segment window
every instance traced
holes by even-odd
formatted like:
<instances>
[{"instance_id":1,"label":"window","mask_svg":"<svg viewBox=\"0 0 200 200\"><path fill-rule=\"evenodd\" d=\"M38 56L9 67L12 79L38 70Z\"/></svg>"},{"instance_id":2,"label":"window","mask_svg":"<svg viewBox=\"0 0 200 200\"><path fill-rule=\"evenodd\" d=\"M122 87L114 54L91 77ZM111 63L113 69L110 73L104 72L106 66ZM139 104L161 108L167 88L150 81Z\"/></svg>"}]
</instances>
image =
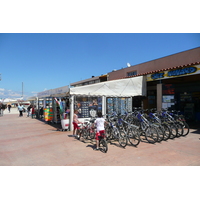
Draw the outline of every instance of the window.
<instances>
[{"instance_id":1,"label":"window","mask_svg":"<svg viewBox=\"0 0 200 200\"><path fill-rule=\"evenodd\" d=\"M75 109L77 109L79 112L78 117L81 118L87 118L96 117L98 111L101 111L102 113L102 97L83 97L75 96L74 110Z\"/></svg>"},{"instance_id":2,"label":"window","mask_svg":"<svg viewBox=\"0 0 200 200\"><path fill-rule=\"evenodd\" d=\"M89 84L94 84L94 81L89 81Z\"/></svg>"},{"instance_id":3,"label":"window","mask_svg":"<svg viewBox=\"0 0 200 200\"><path fill-rule=\"evenodd\" d=\"M133 72L129 72L128 71L127 76L132 76L137 75L137 71L131 71Z\"/></svg>"},{"instance_id":4,"label":"window","mask_svg":"<svg viewBox=\"0 0 200 200\"><path fill-rule=\"evenodd\" d=\"M131 102L131 98L115 97L110 97L108 98L107 99L107 114L112 114L114 112L122 114L125 114L125 112L130 112L132 111Z\"/></svg>"}]
</instances>

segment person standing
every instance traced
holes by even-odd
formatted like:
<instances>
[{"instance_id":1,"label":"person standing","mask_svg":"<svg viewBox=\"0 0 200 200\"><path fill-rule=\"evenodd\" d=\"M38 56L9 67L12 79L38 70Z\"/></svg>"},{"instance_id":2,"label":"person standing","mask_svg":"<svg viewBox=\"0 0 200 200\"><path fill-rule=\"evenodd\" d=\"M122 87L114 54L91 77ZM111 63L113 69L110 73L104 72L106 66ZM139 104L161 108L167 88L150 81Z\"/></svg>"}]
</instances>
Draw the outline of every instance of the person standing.
<instances>
[{"instance_id":1,"label":"person standing","mask_svg":"<svg viewBox=\"0 0 200 200\"><path fill-rule=\"evenodd\" d=\"M24 108L22 104L21 103L18 107L19 113L19 117L22 117L23 115L23 110Z\"/></svg>"},{"instance_id":2,"label":"person standing","mask_svg":"<svg viewBox=\"0 0 200 200\"><path fill-rule=\"evenodd\" d=\"M35 114L35 106L33 104L32 107L31 112L32 120Z\"/></svg>"},{"instance_id":3,"label":"person standing","mask_svg":"<svg viewBox=\"0 0 200 200\"><path fill-rule=\"evenodd\" d=\"M8 110L10 114L11 107L10 103L8 106Z\"/></svg>"},{"instance_id":4,"label":"person standing","mask_svg":"<svg viewBox=\"0 0 200 200\"><path fill-rule=\"evenodd\" d=\"M94 122L96 125L97 130L95 140L96 138L96 148L93 149L97 151L99 150L99 137L101 137L105 138L105 131L104 124L107 123L103 117L101 112L98 112L97 115L98 117Z\"/></svg>"},{"instance_id":5,"label":"person standing","mask_svg":"<svg viewBox=\"0 0 200 200\"><path fill-rule=\"evenodd\" d=\"M0 116L3 116L3 108L2 110L3 105L4 104L0 103Z\"/></svg>"},{"instance_id":6,"label":"person standing","mask_svg":"<svg viewBox=\"0 0 200 200\"><path fill-rule=\"evenodd\" d=\"M81 137L77 135L77 129L80 129L78 125L79 123L83 123L78 120L78 116L77 113L78 115L78 110L76 110L74 111L73 120L74 129L73 132L73 136L77 137Z\"/></svg>"},{"instance_id":7,"label":"person standing","mask_svg":"<svg viewBox=\"0 0 200 200\"><path fill-rule=\"evenodd\" d=\"M31 113L30 110L31 112L31 107L33 106L29 105L27 108L27 117L29 117Z\"/></svg>"},{"instance_id":8,"label":"person standing","mask_svg":"<svg viewBox=\"0 0 200 200\"><path fill-rule=\"evenodd\" d=\"M43 112L44 114L43 108L42 106L39 111L39 118L43 118Z\"/></svg>"}]
</instances>

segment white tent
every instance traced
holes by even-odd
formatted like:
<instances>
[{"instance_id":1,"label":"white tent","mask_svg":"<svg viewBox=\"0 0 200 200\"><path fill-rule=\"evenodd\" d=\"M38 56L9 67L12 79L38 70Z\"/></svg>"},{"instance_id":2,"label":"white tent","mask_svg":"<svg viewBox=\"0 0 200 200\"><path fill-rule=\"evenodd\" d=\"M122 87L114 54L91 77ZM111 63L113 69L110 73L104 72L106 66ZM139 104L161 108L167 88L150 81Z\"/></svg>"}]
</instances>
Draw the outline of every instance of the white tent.
<instances>
[{"instance_id":1,"label":"white tent","mask_svg":"<svg viewBox=\"0 0 200 200\"><path fill-rule=\"evenodd\" d=\"M16 99L6 98L1 101L3 103L18 103L18 100Z\"/></svg>"},{"instance_id":2,"label":"white tent","mask_svg":"<svg viewBox=\"0 0 200 200\"><path fill-rule=\"evenodd\" d=\"M70 88L69 94L71 95L70 114L70 128L71 132L73 130L72 123L74 108L74 96L102 96L102 114L104 115L106 112L106 97L127 97L142 96L146 96L146 77L144 76L140 76L136 77L124 79L121 79L93 84L85 86Z\"/></svg>"},{"instance_id":3,"label":"white tent","mask_svg":"<svg viewBox=\"0 0 200 200\"><path fill-rule=\"evenodd\" d=\"M70 95L74 95L93 96L102 96L113 97L111 96L118 97L125 97L142 96L146 96L146 77L140 76L136 77L130 78L103 82L95 84L85 86L70 88Z\"/></svg>"}]
</instances>

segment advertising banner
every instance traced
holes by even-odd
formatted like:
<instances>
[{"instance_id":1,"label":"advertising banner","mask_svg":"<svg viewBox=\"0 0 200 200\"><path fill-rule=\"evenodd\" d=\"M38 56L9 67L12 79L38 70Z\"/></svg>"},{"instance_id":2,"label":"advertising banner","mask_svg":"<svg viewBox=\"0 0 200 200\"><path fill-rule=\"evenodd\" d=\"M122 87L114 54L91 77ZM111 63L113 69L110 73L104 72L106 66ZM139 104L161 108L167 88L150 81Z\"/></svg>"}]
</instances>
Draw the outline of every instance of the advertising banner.
<instances>
[{"instance_id":1,"label":"advertising banner","mask_svg":"<svg viewBox=\"0 0 200 200\"><path fill-rule=\"evenodd\" d=\"M165 71L160 72L152 74L148 74L147 77L147 81L153 81L163 79L170 78L174 78L183 76L187 76L191 75L198 74L200 73L200 65L193 65L191 66L186 67L182 68L181 68Z\"/></svg>"}]
</instances>

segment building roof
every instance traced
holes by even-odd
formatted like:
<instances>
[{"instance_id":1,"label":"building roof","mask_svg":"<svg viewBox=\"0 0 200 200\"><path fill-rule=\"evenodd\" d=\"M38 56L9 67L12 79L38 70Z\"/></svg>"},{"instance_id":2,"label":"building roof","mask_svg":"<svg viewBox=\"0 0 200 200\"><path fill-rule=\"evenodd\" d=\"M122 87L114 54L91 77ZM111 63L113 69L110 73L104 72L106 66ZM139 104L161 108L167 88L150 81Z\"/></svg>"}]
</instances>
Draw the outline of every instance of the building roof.
<instances>
[{"instance_id":1,"label":"building roof","mask_svg":"<svg viewBox=\"0 0 200 200\"><path fill-rule=\"evenodd\" d=\"M70 84L72 86L80 84L91 81L98 80L101 78L106 77L107 77L107 74L103 74L105 75L95 76L93 76L90 78L75 82Z\"/></svg>"},{"instance_id":2,"label":"building roof","mask_svg":"<svg viewBox=\"0 0 200 200\"><path fill-rule=\"evenodd\" d=\"M100 76L93 76L95 77L91 76L93 77L86 79L69 84L71 85L71 86L79 84L90 81L94 80L98 80Z\"/></svg>"},{"instance_id":3,"label":"building roof","mask_svg":"<svg viewBox=\"0 0 200 200\"><path fill-rule=\"evenodd\" d=\"M182 68L194 65L200 64L200 62L194 62L196 63L192 63L184 65L177 66L169 68L165 68L157 70L151 71L144 73L131 76L126 76L122 78L129 78L134 77L141 76L149 74L152 74L160 72L165 71L176 69Z\"/></svg>"}]
</instances>

